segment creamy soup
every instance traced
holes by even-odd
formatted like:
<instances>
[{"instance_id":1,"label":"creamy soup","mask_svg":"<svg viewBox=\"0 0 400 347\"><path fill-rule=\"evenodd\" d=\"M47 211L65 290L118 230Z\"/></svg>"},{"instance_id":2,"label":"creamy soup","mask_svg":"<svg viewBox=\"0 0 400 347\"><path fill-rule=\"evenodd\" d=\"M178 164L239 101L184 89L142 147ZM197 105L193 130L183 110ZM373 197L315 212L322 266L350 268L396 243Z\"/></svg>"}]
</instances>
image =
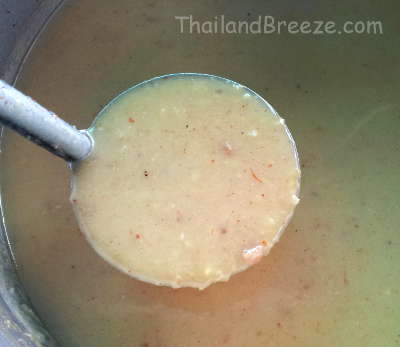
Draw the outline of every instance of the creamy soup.
<instances>
[{"instance_id":1,"label":"creamy soup","mask_svg":"<svg viewBox=\"0 0 400 347\"><path fill-rule=\"evenodd\" d=\"M229 281L216 283L202 290L151 285L126 275L98 256L79 229L70 201L70 173L64 162L17 135L7 131L2 139L1 168L1 190L8 233L21 281L36 311L49 331L63 347L396 347L400 345L400 258L399 205L400 71L399 0L387 0L384 5L375 1L350 0L346 2L310 1L250 1L234 0L198 1L110 0L68 0L33 47L20 74L17 87L81 129L87 129L95 117L112 98L135 84L155 76L182 71L194 71L225 76L250 87L271 103L286 120L296 141L301 163L301 202L277 245L256 265L231 277ZM257 20L258 16L272 15L277 20L296 21L331 20L340 25L345 20L382 20L384 34L315 35L279 33L261 34L194 34L180 32L179 23L173 16L191 15L198 21L213 20L214 16L225 14L225 20ZM267 184L266 174L257 167L247 166L241 170L251 168L264 184L253 179L248 171L242 175L259 188ZM261 141L260 133L257 137L243 137L250 141ZM143 182L150 185L143 173L147 168L140 168ZM126 121L126 127L140 125Z\"/></svg>"},{"instance_id":2,"label":"creamy soup","mask_svg":"<svg viewBox=\"0 0 400 347\"><path fill-rule=\"evenodd\" d=\"M278 240L298 201L299 179L300 174L294 144L283 121L266 102L246 88L223 79L191 74L182 74L177 77L164 77L131 89L106 107L90 130L96 145L90 157L74 166L71 199L82 230L99 254L129 275L157 284L163 284L175 287L189 286L203 288L216 281L227 280L232 275L259 261Z\"/></svg>"}]
</instances>

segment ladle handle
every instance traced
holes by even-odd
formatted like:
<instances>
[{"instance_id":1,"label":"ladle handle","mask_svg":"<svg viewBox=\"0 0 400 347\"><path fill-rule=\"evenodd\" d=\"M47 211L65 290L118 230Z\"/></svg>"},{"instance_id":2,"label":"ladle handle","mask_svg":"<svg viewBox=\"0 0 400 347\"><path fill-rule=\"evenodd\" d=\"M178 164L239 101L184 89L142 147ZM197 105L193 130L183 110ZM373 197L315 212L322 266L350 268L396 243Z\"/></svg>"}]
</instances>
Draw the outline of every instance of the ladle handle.
<instances>
[{"instance_id":1,"label":"ladle handle","mask_svg":"<svg viewBox=\"0 0 400 347\"><path fill-rule=\"evenodd\" d=\"M64 121L55 114L42 106L29 97L23 94L5 82L0 79L0 123L16 131L33 142L43 147L52 153L68 161L74 161L83 159L88 156L91 151L93 144L91 137L84 131L79 131L73 126Z\"/></svg>"}]
</instances>

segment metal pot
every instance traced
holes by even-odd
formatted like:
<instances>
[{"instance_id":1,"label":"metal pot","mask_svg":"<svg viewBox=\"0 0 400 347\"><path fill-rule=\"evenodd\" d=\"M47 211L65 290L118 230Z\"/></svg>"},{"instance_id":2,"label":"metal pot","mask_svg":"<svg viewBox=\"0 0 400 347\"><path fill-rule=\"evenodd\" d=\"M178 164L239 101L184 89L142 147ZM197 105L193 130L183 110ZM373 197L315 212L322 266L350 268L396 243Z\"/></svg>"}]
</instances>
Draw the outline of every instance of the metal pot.
<instances>
[{"instance_id":1,"label":"metal pot","mask_svg":"<svg viewBox=\"0 0 400 347\"><path fill-rule=\"evenodd\" d=\"M0 234L0 346L56 346L55 342L44 328L41 322L31 307L30 303L19 282L6 235L3 214L1 209ZM14 82L18 74L19 69L36 38L49 19L62 3L62 0L25 0L21 1L5 0L0 0L0 78L10 83Z\"/></svg>"},{"instance_id":2,"label":"metal pot","mask_svg":"<svg viewBox=\"0 0 400 347\"><path fill-rule=\"evenodd\" d=\"M189 58L197 61L200 71L230 77L257 90L268 91L268 98L282 114L292 115L291 119L298 128L298 142L304 166L304 176L309 178L302 187L303 203L303 214L297 221L300 227L312 233L315 224L316 234L323 232L323 237L314 239L315 246L329 234L329 240L342 240L344 224L335 220L343 207L345 221L355 218L360 219L360 223L349 227L348 239L342 241L356 247L361 240L366 240L358 256L365 281L374 283L372 290L382 289L381 295L389 302L390 289L394 282L396 267L392 266L398 258L384 258L398 239L398 214L393 213L397 196L395 186L396 152L398 136L391 129L399 129L397 92L399 87L398 51L399 43L397 16L400 2L388 1L383 7L372 1L354 0L340 6L336 2L326 1L236 1L203 2L200 14L207 13L212 3L218 4L216 14L221 14L221 3L228 4L227 13L234 14L240 9L242 17L254 18L253 14L273 14L277 19L324 20L335 19L340 26L346 20L378 20L384 24L384 33L337 35L294 35L274 33L263 48L258 36L243 36L240 54L231 48L237 43L232 36L221 37L221 46L208 43L207 47L216 48L212 55L203 51L199 42L184 35L176 47L186 49L185 43L191 49ZM4 219L0 208L0 346L56 346L56 342L45 329L32 307L18 280L5 229ZM46 23L65 0L0 0L0 78L12 84L15 80L28 52ZM130 86L128 82L137 82L155 75L179 71L174 55L159 55L156 61L171 65L167 71L152 61L150 65L154 72L151 76L139 68L150 60L145 53L137 57L139 67L134 81L121 69L114 80L126 79L103 94L109 97ZM378 306L370 306L358 323L369 322L363 329L356 329L358 334L354 341L374 337L383 339L386 330L375 334L372 317L382 318L373 311ZM376 274L384 265L390 268L385 274L387 282L377 284ZM343 265L355 268L350 255L341 260ZM349 196L361 191L366 202ZM168 12L177 33L180 23ZM346 246L332 254L344 255L350 249ZM397 328L393 312L387 321ZM248 57L251 47L257 47L253 59ZM382 304L380 308L386 313L395 311ZM147 42L135 46L145 52ZM324 176L326 167L330 168L339 168ZM343 305L337 309L348 319L353 316L344 314ZM355 332L347 327L347 339ZM141 20L152 23L153 19L149 17ZM326 247L319 252L325 258ZM199 36L206 42L210 36ZM221 54L225 50L234 57ZM359 293L351 285L351 293ZM393 294L391 301L396 305L396 298ZM346 271L343 280L348 286ZM188 14L182 10L175 15ZM330 233L322 230L328 226ZM360 308L366 306L360 300ZM393 331L393 339L399 332ZM175 0L177 6L184 6Z\"/></svg>"}]
</instances>

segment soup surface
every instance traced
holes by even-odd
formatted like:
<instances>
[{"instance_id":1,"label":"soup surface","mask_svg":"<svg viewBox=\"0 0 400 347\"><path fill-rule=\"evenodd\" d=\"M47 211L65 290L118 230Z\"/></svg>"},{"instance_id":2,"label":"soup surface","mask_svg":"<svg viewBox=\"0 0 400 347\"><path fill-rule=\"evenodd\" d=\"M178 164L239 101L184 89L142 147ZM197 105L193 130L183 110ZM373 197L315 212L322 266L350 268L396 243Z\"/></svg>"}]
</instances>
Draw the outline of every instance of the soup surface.
<instances>
[{"instance_id":1,"label":"soup surface","mask_svg":"<svg viewBox=\"0 0 400 347\"><path fill-rule=\"evenodd\" d=\"M105 108L89 131L96 145L89 158L75 165L72 183L73 190L71 197L81 228L99 254L127 274L152 283L169 285L175 288L189 286L202 289L214 282L228 279L232 275L258 262L278 240L298 201L299 171L295 149L283 120L259 97L246 88L223 79L191 74L183 74L173 77L163 77L131 89Z\"/></svg>"},{"instance_id":2,"label":"soup surface","mask_svg":"<svg viewBox=\"0 0 400 347\"><path fill-rule=\"evenodd\" d=\"M193 71L229 77L257 91L277 109L286 120L296 141L302 168L301 202L280 241L258 264L224 282L216 283L201 291L191 288L172 289L141 282L120 272L99 257L80 232L70 202L70 173L65 163L16 135L6 131L2 145L1 164L2 196L7 226L20 277L36 310L49 330L64 347L217 347L221 346L246 347L398 347L400 342L400 258L399 207L400 69L399 0L387 0L384 5L375 1L353 0L342 3L327 1L253 1L229 0L185 2L185 9L180 1L70 0L52 21L32 50L21 72L17 86L79 128L86 129L108 101L132 85L155 76L182 71ZM296 35L285 32L266 34L200 34L180 33L179 22L173 17L192 14L194 20L211 20L222 12L227 20L256 20L258 16L272 15L276 20L333 20L340 26L344 20L382 20L384 34Z\"/></svg>"}]
</instances>

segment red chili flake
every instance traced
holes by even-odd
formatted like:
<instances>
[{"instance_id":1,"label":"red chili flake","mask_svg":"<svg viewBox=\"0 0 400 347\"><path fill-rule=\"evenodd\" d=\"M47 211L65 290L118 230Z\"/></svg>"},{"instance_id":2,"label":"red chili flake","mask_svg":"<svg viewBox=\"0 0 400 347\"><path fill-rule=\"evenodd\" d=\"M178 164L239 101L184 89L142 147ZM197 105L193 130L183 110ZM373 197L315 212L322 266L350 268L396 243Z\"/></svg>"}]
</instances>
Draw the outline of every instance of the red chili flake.
<instances>
[{"instance_id":1,"label":"red chili flake","mask_svg":"<svg viewBox=\"0 0 400 347\"><path fill-rule=\"evenodd\" d=\"M265 197L265 194L263 193L260 195L263 197Z\"/></svg>"},{"instance_id":2,"label":"red chili flake","mask_svg":"<svg viewBox=\"0 0 400 347\"><path fill-rule=\"evenodd\" d=\"M231 337L230 335L226 335L223 339L222 342L223 344L227 344L231 341Z\"/></svg>"},{"instance_id":3,"label":"red chili flake","mask_svg":"<svg viewBox=\"0 0 400 347\"><path fill-rule=\"evenodd\" d=\"M141 237L141 235L139 234L137 234L135 235L136 239L140 239Z\"/></svg>"},{"instance_id":4,"label":"red chili flake","mask_svg":"<svg viewBox=\"0 0 400 347\"><path fill-rule=\"evenodd\" d=\"M73 204L74 203L77 203L77 199L72 199Z\"/></svg>"},{"instance_id":5,"label":"red chili flake","mask_svg":"<svg viewBox=\"0 0 400 347\"><path fill-rule=\"evenodd\" d=\"M271 168L273 165L271 163L266 166L269 168Z\"/></svg>"},{"instance_id":6,"label":"red chili flake","mask_svg":"<svg viewBox=\"0 0 400 347\"><path fill-rule=\"evenodd\" d=\"M221 230L221 234L225 234L229 231L225 228L222 228Z\"/></svg>"},{"instance_id":7,"label":"red chili flake","mask_svg":"<svg viewBox=\"0 0 400 347\"><path fill-rule=\"evenodd\" d=\"M182 221L183 217L182 213L178 210L176 214L176 220L178 223Z\"/></svg>"},{"instance_id":8,"label":"red chili flake","mask_svg":"<svg viewBox=\"0 0 400 347\"><path fill-rule=\"evenodd\" d=\"M128 121L131 123L135 123L135 119L134 119L130 117L129 117Z\"/></svg>"},{"instance_id":9,"label":"red chili flake","mask_svg":"<svg viewBox=\"0 0 400 347\"><path fill-rule=\"evenodd\" d=\"M260 183L264 183L263 182L260 178L259 179L251 168L250 167L251 174L254 179Z\"/></svg>"},{"instance_id":10,"label":"red chili flake","mask_svg":"<svg viewBox=\"0 0 400 347\"><path fill-rule=\"evenodd\" d=\"M260 243L262 244L260 245L267 246L268 242L266 240L262 240Z\"/></svg>"},{"instance_id":11,"label":"red chili flake","mask_svg":"<svg viewBox=\"0 0 400 347\"><path fill-rule=\"evenodd\" d=\"M211 163L215 163L215 160L213 159L212 158Z\"/></svg>"}]
</instances>

